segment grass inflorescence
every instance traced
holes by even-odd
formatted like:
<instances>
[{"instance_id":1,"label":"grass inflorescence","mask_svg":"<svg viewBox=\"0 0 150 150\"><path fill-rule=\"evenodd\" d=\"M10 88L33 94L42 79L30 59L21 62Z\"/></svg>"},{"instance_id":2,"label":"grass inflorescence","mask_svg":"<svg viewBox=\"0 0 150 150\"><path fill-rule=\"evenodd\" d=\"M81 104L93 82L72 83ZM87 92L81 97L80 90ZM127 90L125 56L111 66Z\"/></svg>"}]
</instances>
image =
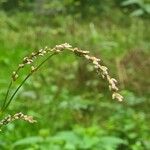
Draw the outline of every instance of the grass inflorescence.
<instances>
[{"instance_id":1,"label":"grass inflorescence","mask_svg":"<svg viewBox=\"0 0 150 150\"><path fill-rule=\"evenodd\" d=\"M99 76L101 76L107 82L109 86L109 90L111 91L112 95L112 99L117 99L115 100L121 101L123 100L123 96L117 92L119 90L116 84L117 84L117 80L111 77L108 72L108 68L105 66L101 64L101 60L93 56L91 56L89 51L82 50L76 47L74 48L70 45L68 43L64 43L64 44L57 45L53 48L50 48L46 47L35 52L33 52L29 55L28 56L23 58L23 60L18 66L18 68L14 71L13 71L10 83L8 88L6 94L3 104L1 108L1 112L4 112L8 107L12 101L14 97L19 90L32 74L35 72L46 62L53 56L61 53L65 51L66 50L73 53L77 56L84 58L90 62L94 67ZM11 115L2 120L0 123L1 126L5 125L17 119L22 119L32 123L35 122L32 118L22 114L23 113L18 113L12 116ZM16 89L13 93L10 93L10 89L11 89L13 83L19 78L19 74L22 69L26 67L26 66L30 66L30 71L25 78ZM39 65L35 65L34 62L40 57L45 57L43 56L47 56Z\"/></svg>"}]
</instances>

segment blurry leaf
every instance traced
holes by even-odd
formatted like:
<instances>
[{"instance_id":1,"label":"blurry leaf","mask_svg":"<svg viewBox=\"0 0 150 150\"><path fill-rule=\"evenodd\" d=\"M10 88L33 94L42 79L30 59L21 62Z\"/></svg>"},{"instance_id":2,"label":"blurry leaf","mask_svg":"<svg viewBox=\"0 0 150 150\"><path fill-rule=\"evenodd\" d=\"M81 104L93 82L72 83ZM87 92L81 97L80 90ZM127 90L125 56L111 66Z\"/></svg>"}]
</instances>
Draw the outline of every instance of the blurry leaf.
<instances>
[{"instance_id":1,"label":"blurry leaf","mask_svg":"<svg viewBox=\"0 0 150 150\"><path fill-rule=\"evenodd\" d=\"M85 135L81 140L80 146L78 146L82 149L91 149L99 143L99 138L97 137L89 137Z\"/></svg>"},{"instance_id":2,"label":"blurry leaf","mask_svg":"<svg viewBox=\"0 0 150 150\"><path fill-rule=\"evenodd\" d=\"M80 140L76 134L74 132L70 131L62 131L64 132L60 132L53 137L53 140L56 141L63 141L67 144L77 145L80 141Z\"/></svg>"},{"instance_id":3,"label":"blurry leaf","mask_svg":"<svg viewBox=\"0 0 150 150\"><path fill-rule=\"evenodd\" d=\"M0 148L3 148L1 147L5 148L7 144L7 143L4 142L6 141L0 141Z\"/></svg>"},{"instance_id":4,"label":"blurry leaf","mask_svg":"<svg viewBox=\"0 0 150 150\"><path fill-rule=\"evenodd\" d=\"M106 137L101 137L100 140L100 147L103 147L104 149L105 150L116 150L117 147L121 144L125 144L126 146L127 142L126 141L117 137L105 136Z\"/></svg>"},{"instance_id":5,"label":"blurry leaf","mask_svg":"<svg viewBox=\"0 0 150 150\"><path fill-rule=\"evenodd\" d=\"M66 143L64 148L66 149L64 150L76 150L76 146L71 143Z\"/></svg>"},{"instance_id":6,"label":"blurry leaf","mask_svg":"<svg viewBox=\"0 0 150 150\"><path fill-rule=\"evenodd\" d=\"M136 133L129 133L128 136L130 139L134 139L138 137L138 134Z\"/></svg>"},{"instance_id":7,"label":"blurry leaf","mask_svg":"<svg viewBox=\"0 0 150 150\"><path fill-rule=\"evenodd\" d=\"M7 125L7 129L8 131L12 131L13 132L15 127L13 123Z\"/></svg>"},{"instance_id":8,"label":"blurry leaf","mask_svg":"<svg viewBox=\"0 0 150 150\"><path fill-rule=\"evenodd\" d=\"M142 103L145 102L146 99L142 97L137 97L134 95L135 94L129 91L124 91L122 92L125 98L128 105L131 106L137 105Z\"/></svg>"},{"instance_id":9,"label":"blurry leaf","mask_svg":"<svg viewBox=\"0 0 150 150\"><path fill-rule=\"evenodd\" d=\"M150 13L150 4L146 4L148 5L145 5L144 9L149 15Z\"/></svg>"},{"instance_id":10,"label":"blurry leaf","mask_svg":"<svg viewBox=\"0 0 150 150\"><path fill-rule=\"evenodd\" d=\"M34 137L29 137L19 140L13 144L13 147L24 145L28 145L38 143L43 142L43 138L41 137L36 136Z\"/></svg>"},{"instance_id":11,"label":"blurry leaf","mask_svg":"<svg viewBox=\"0 0 150 150\"><path fill-rule=\"evenodd\" d=\"M122 2L122 5L125 6L131 5L134 4L141 4L142 1L140 0L124 0L126 1Z\"/></svg>"},{"instance_id":12,"label":"blurry leaf","mask_svg":"<svg viewBox=\"0 0 150 150\"><path fill-rule=\"evenodd\" d=\"M76 109L74 110L86 109L90 106L92 106L93 102L93 101L82 99L83 98L79 96L75 96L70 102L69 100L69 108Z\"/></svg>"},{"instance_id":13,"label":"blurry leaf","mask_svg":"<svg viewBox=\"0 0 150 150\"><path fill-rule=\"evenodd\" d=\"M148 142L148 140L143 142L144 144L147 149L147 150L150 149L150 138Z\"/></svg>"},{"instance_id":14,"label":"blurry leaf","mask_svg":"<svg viewBox=\"0 0 150 150\"><path fill-rule=\"evenodd\" d=\"M131 122L131 123L126 124L124 128L124 130L128 132L129 130L133 130L135 128L135 124Z\"/></svg>"},{"instance_id":15,"label":"blurry leaf","mask_svg":"<svg viewBox=\"0 0 150 150\"><path fill-rule=\"evenodd\" d=\"M137 142L132 145L131 144L131 149L134 150L144 150L142 145L141 141L137 141Z\"/></svg>"},{"instance_id":16,"label":"blurry leaf","mask_svg":"<svg viewBox=\"0 0 150 150\"><path fill-rule=\"evenodd\" d=\"M40 129L39 131L39 135L45 138L45 137L49 136L50 132L49 129Z\"/></svg>"},{"instance_id":17,"label":"blurry leaf","mask_svg":"<svg viewBox=\"0 0 150 150\"><path fill-rule=\"evenodd\" d=\"M131 13L131 16L140 16L144 14L144 11L142 9L138 9L134 11Z\"/></svg>"},{"instance_id":18,"label":"blurry leaf","mask_svg":"<svg viewBox=\"0 0 150 150\"><path fill-rule=\"evenodd\" d=\"M0 58L0 64L4 65L5 66L9 66L10 64L10 60L7 58Z\"/></svg>"},{"instance_id":19,"label":"blurry leaf","mask_svg":"<svg viewBox=\"0 0 150 150\"><path fill-rule=\"evenodd\" d=\"M30 99L35 100L36 100L37 96L35 91L22 91L21 96L21 98L23 98L27 100L32 100Z\"/></svg>"}]
</instances>

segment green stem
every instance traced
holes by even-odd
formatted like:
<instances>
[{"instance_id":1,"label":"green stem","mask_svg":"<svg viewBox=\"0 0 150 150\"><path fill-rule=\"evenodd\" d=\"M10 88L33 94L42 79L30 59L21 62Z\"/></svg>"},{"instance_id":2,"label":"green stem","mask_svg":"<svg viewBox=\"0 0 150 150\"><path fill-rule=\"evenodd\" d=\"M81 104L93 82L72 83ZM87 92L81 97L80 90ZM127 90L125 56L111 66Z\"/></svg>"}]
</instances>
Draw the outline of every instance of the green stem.
<instances>
[{"instance_id":1,"label":"green stem","mask_svg":"<svg viewBox=\"0 0 150 150\"><path fill-rule=\"evenodd\" d=\"M2 112L4 112L11 102L18 91L29 77L31 76L31 73L26 76L26 77L17 88L10 98L6 105L5 106L2 110Z\"/></svg>"},{"instance_id":2,"label":"green stem","mask_svg":"<svg viewBox=\"0 0 150 150\"><path fill-rule=\"evenodd\" d=\"M7 89L6 95L2 106L1 109L1 111L4 107L7 101L8 96L10 91L10 89L12 85L12 81L11 81Z\"/></svg>"}]
</instances>

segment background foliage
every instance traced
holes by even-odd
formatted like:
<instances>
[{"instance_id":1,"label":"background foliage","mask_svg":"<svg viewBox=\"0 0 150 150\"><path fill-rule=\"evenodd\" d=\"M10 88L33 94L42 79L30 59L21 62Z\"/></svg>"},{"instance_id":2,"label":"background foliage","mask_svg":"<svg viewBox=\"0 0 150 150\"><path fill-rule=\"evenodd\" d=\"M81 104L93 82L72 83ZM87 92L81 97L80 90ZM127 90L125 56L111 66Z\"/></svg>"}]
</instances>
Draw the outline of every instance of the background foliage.
<instances>
[{"instance_id":1,"label":"background foliage","mask_svg":"<svg viewBox=\"0 0 150 150\"><path fill-rule=\"evenodd\" d=\"M149 99L150 94L149 83L150 85L149 74L149 68L150 62L149 58L150 42L150 4L149 0L116 0L112 1L106 0L102 1L98 0L90 1L92 0L31 0L33 1L25 0L0 0L0 98L2 104L11 73L22 59L26 55L34 50L39 49L47 45L52 47L56 44L67 42L74 46L89 50L94 54L103 60L110 70L111 74L118 79L125 99L123 103L119 103L111 100L111 96L107 91L107 86L103 80L99 81L98 78L91 67L83 61L70 55L64 54L51 59L46 65L27 82L18 94L16 98L11 105L6 113L12 113L20 111L34 116L38 119L38 123L31 125L24 122L17 122L10 124L1 131L0 138L0 149L9 150L9 149L22 150L45 150L49 149L56 150L150 150L150 130L149 126L150 122Z\"/></svg>"}]
</instances>

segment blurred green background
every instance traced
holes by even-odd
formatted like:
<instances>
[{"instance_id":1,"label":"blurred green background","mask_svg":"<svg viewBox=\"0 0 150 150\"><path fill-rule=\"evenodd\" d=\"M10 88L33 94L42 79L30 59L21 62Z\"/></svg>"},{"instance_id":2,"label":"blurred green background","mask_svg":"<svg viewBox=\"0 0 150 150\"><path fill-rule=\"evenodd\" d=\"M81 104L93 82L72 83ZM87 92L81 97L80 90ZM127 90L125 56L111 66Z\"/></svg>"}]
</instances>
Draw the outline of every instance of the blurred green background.
<instances>
[{"instance_id":1,"label":"blurred green background","mask_svg":"<svg viewBox=\"0 0 150 150\"><path fill-rule=\"evenodd\" d=\"M67 53L54 57L42 68L30 78L19 92L10 106L6 113L14 114L16 112L22 112L34 116L39 122L32 125L22 121L17 121L6 126L0 133L0 149L3 150L150 150L150 103L149 99L150 95L150 68L150 0L56 0L0 0L0 103L2 104L10 78L12 72L22 60L24 56L30 53L34 50L37 50L46 46L52 47L58 44L67 42L74 46L89 51L93 54L102 59L105 65L108 66L110 74L118 80L120 89L122 94L125 98L124 102L120 103L111 99L111 95L108 91L107 85L104 80L100 80L89 64L85 61ZM20 76L24 77L25 73ZM11 90L16 87L18 83Z\"/></svg>"}]
</instances>

